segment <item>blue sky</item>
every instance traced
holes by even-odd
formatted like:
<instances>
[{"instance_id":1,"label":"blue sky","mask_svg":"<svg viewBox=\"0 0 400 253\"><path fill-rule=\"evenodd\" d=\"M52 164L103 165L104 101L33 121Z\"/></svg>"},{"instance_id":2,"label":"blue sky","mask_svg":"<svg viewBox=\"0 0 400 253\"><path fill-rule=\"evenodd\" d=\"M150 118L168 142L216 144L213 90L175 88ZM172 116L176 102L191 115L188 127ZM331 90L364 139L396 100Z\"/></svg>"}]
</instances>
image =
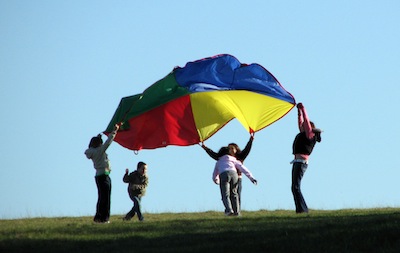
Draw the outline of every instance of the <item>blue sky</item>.
<instances>
[{"instance_id":1,"label":"blue sky","mask_svg":"<svg viewBox=\"0 0 400 253\"><path fill-rule=\"evenodd\" d=\"M400 171L395 159L400 139L398 113L400 46L400 1L371 1L244 1L240 3L229 1L109 1L46 1L0 0L0 95L1 135L0 150L2 161L0 183L0 219L64 216L94 216L97 194L92 163L83 155L90 138L105 130L121 98L139 93L171 71L176 66L184 66L187 62L222 53L232 54L244 63L259 63L269 70L292 95L307 108L310 117L323 131L323 141L316 146L302 184L303 193L310 209L332 210L350 208L400 207L399 177ZM142 203L144 212L197 212L210 210L223 211L219 188L212 182L211 177L215 162L197 145L186 147L171 146L154 150L143 150L136 154L114 142L108 151L112 166L112 215L124 215L132 206L122 179L126 167L134 170L138 161L147 162L150 184ZM242 198L244 210L295 210L290 187L292 141L297 132L296 110L292 110L286 117L256 134L252 150L245 164L259 181L257 187L244 177ZM235 141L242 149L250 136L235 119L205 143L214 150Z\"/></svg>"}]
</instances>

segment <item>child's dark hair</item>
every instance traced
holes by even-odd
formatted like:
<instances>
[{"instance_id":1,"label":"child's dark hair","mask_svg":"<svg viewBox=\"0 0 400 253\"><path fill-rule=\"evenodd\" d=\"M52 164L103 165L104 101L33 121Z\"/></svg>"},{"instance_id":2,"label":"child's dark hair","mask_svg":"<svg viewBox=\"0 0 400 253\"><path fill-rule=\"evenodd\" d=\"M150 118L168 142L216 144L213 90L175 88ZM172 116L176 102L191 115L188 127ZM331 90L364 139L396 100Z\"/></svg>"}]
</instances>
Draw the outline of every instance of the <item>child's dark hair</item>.
<instances>
[{"instance_id":1,"label":"child's dark hair","mask_svg":"<svg viewBox=\"0 0 400 253\"><path fill-rule=\"evenodd\" d=\"M218 157L222 157L222 156L230 154L229 153L229 148L227 147L221 147L219 151L218 152Z\"/></svg>"},{"instance_id":2,"label":"child's dark hair","mask_svg":"<svg viewBox=\"0 0 400 253\"><path fill-rule=\"evenodd\" d=\"M95 137L91 137L93 138L91 139L89 144L89 148L96 148L102 145L103 143L101 136L101 134L99 134Z\"/></svg>"},{"instance_id":3,"label":"child's dark hair","mask_svg":"<svg viewBox=\"0 0 400 253\"><path fill-rule=\"evenodd\" d=\"M141 161L139 163L138 161L137 168L138 169L142 167L142 166L147 165L147 164Z\"/></svg>"}]
</instances>

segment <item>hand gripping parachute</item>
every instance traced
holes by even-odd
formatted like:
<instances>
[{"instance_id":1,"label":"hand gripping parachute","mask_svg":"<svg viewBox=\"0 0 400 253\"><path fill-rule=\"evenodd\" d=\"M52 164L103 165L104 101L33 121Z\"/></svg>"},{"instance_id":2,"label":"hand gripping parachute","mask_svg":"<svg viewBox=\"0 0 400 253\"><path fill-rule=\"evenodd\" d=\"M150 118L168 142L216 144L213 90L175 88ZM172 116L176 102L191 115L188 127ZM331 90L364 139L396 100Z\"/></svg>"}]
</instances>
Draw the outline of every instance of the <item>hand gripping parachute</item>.
<instances>
[{"instance_id":1,"label":"hand gripping parachute","mask_svg":"<svg viewBox=\"0 0 400 253\"><path fill-rule=\"evenodd\" d=\"M165 77L149 87L141 94L122 98L118 107L104 134L109 134L115 124L123 123L114 141L131 150L153 149L170 145L186 146L200 143L208 139L226 124L235 118L251 133L256 132L268 126L286 115L296 104L294 97L284 89L273 75L259 64L242 64L234 57L230 55L219 55L187 63L185 67L177 67Z\"/></svg>"}]
</instances>

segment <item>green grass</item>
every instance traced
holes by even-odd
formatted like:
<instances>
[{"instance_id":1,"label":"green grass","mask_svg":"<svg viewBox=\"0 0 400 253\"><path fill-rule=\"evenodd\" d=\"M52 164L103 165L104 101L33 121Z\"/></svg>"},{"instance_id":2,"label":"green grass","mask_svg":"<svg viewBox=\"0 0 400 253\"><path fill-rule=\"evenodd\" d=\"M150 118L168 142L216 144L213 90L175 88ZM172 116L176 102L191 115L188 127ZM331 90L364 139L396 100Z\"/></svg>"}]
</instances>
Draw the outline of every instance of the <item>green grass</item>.
<instances>
[{"instance_id":1,"label":"green grass","mask_svg":"<svg viewBox=\"0 0 400 253\"><path fill-rule=\"evenodd\" d=\"M146 222L139 222L135 219L129 222L122 221L121 216L111 216L111 224L94 224L91 217L38 218L9 220L0 220L0 252L69 252L73 253L84 252L197 252L207 253L214 252L308 252L400 252L400 209L394 208L366 209L327 211L311 210L309 214L296 215L292 210L243 212L241 217L225 217L222 213L216 212L186 213L145 214Z\"/></svg>"}]
</instances>

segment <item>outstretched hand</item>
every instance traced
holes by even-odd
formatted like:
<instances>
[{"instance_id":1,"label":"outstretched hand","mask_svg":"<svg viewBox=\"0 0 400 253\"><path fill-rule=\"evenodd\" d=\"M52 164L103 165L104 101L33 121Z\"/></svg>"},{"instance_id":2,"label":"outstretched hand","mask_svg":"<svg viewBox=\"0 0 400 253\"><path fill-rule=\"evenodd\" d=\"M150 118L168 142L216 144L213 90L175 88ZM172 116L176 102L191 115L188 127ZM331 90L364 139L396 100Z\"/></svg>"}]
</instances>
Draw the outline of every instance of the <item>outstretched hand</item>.
<instances>
[{"instance_id":1,"label":"outstretched hand","mask_svg":"<svg viewBox=\"0 0 400 253\"><path fill-rule=\"evenodd\" d=\"M129 173L129 169L127 168L126 167L125 174L128 174Z\"/></svg>"},{"instance_id":2,"label":"outstretched hand","mask_svg":"<svg viewBox=\"0 0 400 253\"><path fill-rule=\"evenodd\" d=\"M257 185L257 180L255 179L253 179L251 180L254 185Z\"/></svg>"}]
</instances>

